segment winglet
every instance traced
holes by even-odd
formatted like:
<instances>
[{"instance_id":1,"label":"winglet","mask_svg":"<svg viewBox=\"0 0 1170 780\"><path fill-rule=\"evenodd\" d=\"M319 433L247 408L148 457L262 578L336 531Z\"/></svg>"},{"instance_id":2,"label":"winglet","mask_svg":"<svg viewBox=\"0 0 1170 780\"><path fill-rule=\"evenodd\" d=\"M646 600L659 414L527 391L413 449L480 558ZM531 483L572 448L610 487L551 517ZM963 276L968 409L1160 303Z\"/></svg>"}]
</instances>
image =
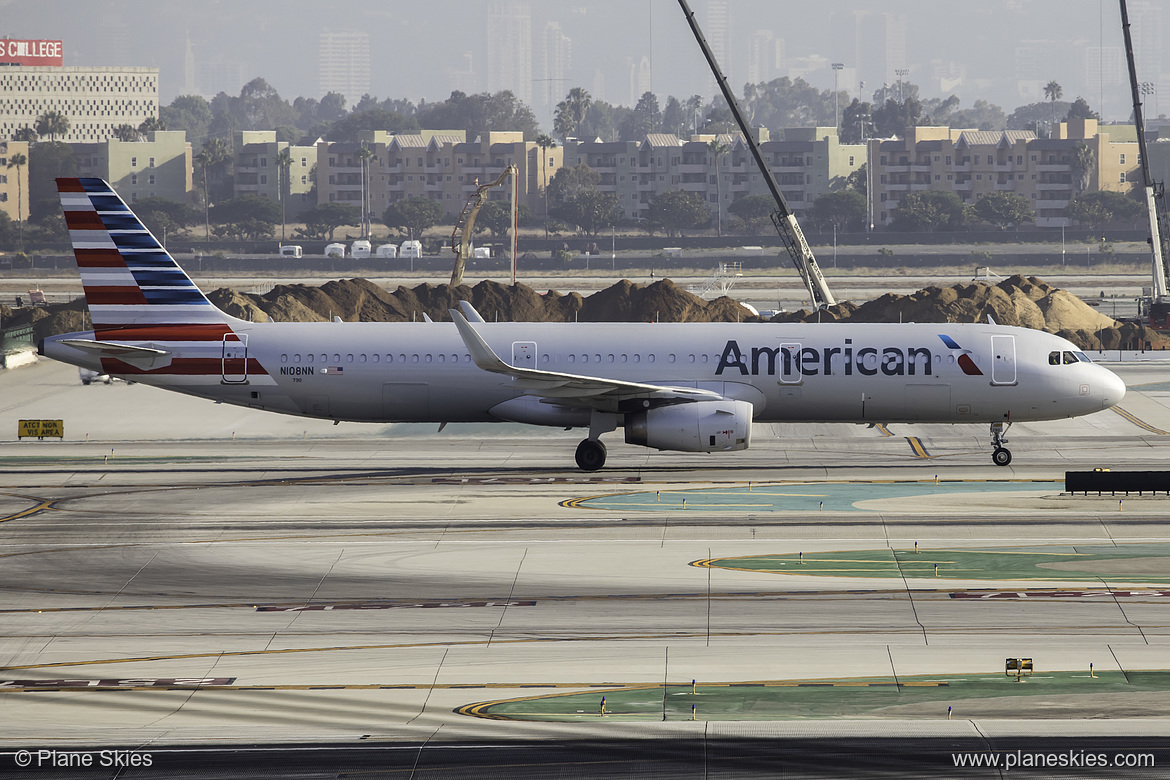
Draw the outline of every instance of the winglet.
<instances>
[{"instance_id":1,"label":"winglet","mask_svg":"<svg viewBox=\"0 0 1170 780\"><path fill-rule=\"evenodd\" d=\"M471 325L466 317L459 311L452 308L449 312L456 327L473 360L479 368L496 373L512 373L513 368L502 361Z\"/></svg>"},{"instance_id":2,"label":"winglet","mask_svg":"<svg viewBox=\"0 0 1170 780\"><path fill-rule=\"evenodd\" d=\"M483 318L469 301L460 301L459 305L464 314L469 322L474 322L483 323L486 321Z\"/></svg>"}]
</instances>

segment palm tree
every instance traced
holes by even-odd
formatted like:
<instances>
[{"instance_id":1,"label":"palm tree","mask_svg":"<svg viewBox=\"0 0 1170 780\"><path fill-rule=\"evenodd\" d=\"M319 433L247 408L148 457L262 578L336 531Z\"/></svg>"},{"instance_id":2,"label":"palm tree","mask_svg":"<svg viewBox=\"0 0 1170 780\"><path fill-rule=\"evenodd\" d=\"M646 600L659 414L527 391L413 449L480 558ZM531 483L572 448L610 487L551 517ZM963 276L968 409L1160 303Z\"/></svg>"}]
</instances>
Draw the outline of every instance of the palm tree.
<instances>
[{"instance_id":1,"label":"palm tree","mask_svg":"<svg viewBox=\"0 0 1170 780\"><path fill-rule=\"evenodd\" d=\"M149 132L158 131L165 131L167 128L165 124L161 119L152 116L147 118L138 126L137 130L139 134L145 137Z\"/></svg>"},{"instance_id":2,"label":"palm tree","mask_svg":"<svg viewBox=\"0 0 1170 780\"><path fill-rule=\"evenodd\" d=\"M1076 191L1074 197L1078 196L1088 189L1091 182L1091 175L1096 165L1096 155L1093 149L1081 140L1074 147L1070 164L1073 182Z\"/></svg>"},{"instance_id":3,"label":"palm tree","mask_svg":"<svg viewBox=\"0 0 1170 780\"><path fill-rule=\"evenodd\" d=\"M16 130L13 136L13 140L26 142L30 144L34 143L40 138L34 127L26 126Z\"/></svg>"},{"instance_id":4,"label":"palm tree","mask_svg":"<svg viewBox=\"0 0 1170 780\"><path fill-rule=\"evenodd\" d=\"M712 154L713 164L715 168L715 174L717 190L717 235L722 236L722 215L721 178L719 170L719 158L729 150L730 146L717 135L714 139L708 142L707 147Z\"/></svg>"},{"instance_id":5,"label":"palm tree","mask_svg":"<svg viewBox=\"0 0 1170 780\"><path fill-rule=\"evenodd\" d=\"M1056 113L1055 102L1063 97L1063 91L1061 85L1054 80L1047 83L1043 89L1046 98L1050 100L1052 104L1053 119L1052 120L1052 128L1055 129L1056 119ZM1050 137L1052 137L1052 131L1050 131Z\"/></svg>"},{"instance_id":6,"label":"palm tree","mask_svg":"<svg viewBox=\"0 0 1170 780\"><path fill-rule=\"evenodd\" d=\"M208 171L218 166L228 159L230 154L226 142L217 138L210 138L205 141L202 149L195 157L195 162L202 167L203 175L203 188L205 211L205 239L209 241L209 205L208 182Z\"/></svg>"},{"instance_id":7,"label":"palm tree","mask_svg":"<svg viewBox=\"0 0 1170 780\"><path fill-rule=\"evenodd\" d=\"M37 134L41 136L48 135L51 141L55 141L57 135L66 135L71 125L70 121L67 116L57 111L48 111L38 117L34 126Z\"/></svg>"},{"instance_id":8,"label":"palm tree","mask_svg":"<svg viewBox=\"0 0 1170 780\"><path fill-rule=\"evenodd\" d=\"M372 228L369 222L369 207L367 201L369 194L369 169L370 161L376 154L363 143L356 154L359 161L362 191L362 216L361 220L362 238L368 239Z\"/></svg>"},{"instance_id":9,"label":"palm tree","mask_svg":"<svg viewBox=\"0 0 1170 780\"><path fill-rule=\"evenodd\" d=\"M17 210L18 232L18 243L20 251L23 251L23 225L21 175L21 168L27 164L27 157L22 153L17 152L11 155L7 164L8 168L17 168L17 179L18 199Z\"/></svg>"},{"instance_id":10,"label":"palm tree","mask_svg":"<svg viewBox=\"0 0 1170 780\"><path fill-rule=\"evenodd\" d=\"M293 161L290 148L286 146L279 151L276 157L276 163L279 174L279 194L281 202L282 219L281 228L281 243L283 244L285 240L286 212L286 202L291 192L291 183L289 179L290 169Z\"/></svg>"},{"instance_id":11,"label":"palm tree","mask_svg":"<svg viewBox=\"0 0 1170 780\"><path fill-rule=\"evenodd\" d=\"M588 91L580 87L574 87L568 93L565 100L560 102L557 107L557 115L554 123L556 132L566 138L577 133L581 126L592 102L592 98Z\"/></svg>"},{"instance_id":12,"label":"palm tree","mask_svg":"<svg viewBox=\"0 0 1170 780\"><path fill-rule=\"evenodd\" d=\"M140 137L138 129L129 124L121 124L113 128L112 133L117 140L125 142L133 142L138 141Z\"/></svg>"},{"instance_id":13,"label":"palm tree","mask_svg":"<svg viewBox=\"0 0 1170 780\"><path fill-rule=\"evenodd\" d=\"M556 147L556 143L555 139L548 135L542 133L536 137L535 142L541 151L541 163L542 171L544 215L544 222L545 238L548 239L548 212L547 189L547 150Z\"/></svg>"}]
</instances>

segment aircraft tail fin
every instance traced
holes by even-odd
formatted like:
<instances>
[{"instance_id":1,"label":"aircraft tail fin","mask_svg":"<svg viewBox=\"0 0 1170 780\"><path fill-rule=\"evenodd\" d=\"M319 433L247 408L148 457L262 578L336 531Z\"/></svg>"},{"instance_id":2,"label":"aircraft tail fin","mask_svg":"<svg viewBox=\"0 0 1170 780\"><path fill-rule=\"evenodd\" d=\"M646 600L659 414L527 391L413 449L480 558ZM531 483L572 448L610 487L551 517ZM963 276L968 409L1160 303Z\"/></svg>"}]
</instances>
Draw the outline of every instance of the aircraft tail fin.
<instances>
[{"instance_id":1,"label":"aircraft tail fin","mask_svg":"<svg viewBox=\"0 0 1170 780\"><path fill-rule=\"evenodd\" d=\"M225 325L234 319L215 307L107 182L98 178L57 178L57 186L95 331L158 326L193 325Z\"/></svg>"}]
</instances>

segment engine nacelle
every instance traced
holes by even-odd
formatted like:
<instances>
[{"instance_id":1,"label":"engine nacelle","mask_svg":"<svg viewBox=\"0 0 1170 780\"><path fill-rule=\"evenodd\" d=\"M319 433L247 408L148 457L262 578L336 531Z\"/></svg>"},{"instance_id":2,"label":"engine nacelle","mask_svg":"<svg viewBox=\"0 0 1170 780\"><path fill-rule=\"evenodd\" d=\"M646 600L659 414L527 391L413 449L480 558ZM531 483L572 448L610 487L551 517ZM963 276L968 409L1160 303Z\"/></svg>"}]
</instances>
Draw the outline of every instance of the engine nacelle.
<instances>
[{"instance_id":1,"label":"engine nacelle","mask_svg":"<svg viewBox=\"0 0 1170 780\"><path fill-rule=\"evenodd\" d=\"M665 406L625 415L625 442L663 450L691 452L709 452L743 450L749 448L753 413L753 406L750 402L733 400L690 402Z\"/></svg>"}]
</instances>

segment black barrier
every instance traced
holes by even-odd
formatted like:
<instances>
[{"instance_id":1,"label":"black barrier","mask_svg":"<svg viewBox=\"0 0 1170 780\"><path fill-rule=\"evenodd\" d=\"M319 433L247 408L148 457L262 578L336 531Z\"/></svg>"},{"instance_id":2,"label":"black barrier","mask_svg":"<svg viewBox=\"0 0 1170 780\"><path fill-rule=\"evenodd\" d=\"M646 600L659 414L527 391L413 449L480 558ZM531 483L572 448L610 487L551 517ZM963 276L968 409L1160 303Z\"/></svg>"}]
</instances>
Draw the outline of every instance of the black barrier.
<instances>
[{"instance_id":1,"label":"black barrier","mask_svg":"<svg viewBox=\"0 0 1170 780\"><path fill-rule=\"evenodd\" d=\"M1160 493L1164 492L1170 494L1170 471L1130 471L1124 472L1101 470L1103 471L1067 471L1065 477L1065 490L1070 493L1127 494Z\"/></svg>"}]
</instances>

